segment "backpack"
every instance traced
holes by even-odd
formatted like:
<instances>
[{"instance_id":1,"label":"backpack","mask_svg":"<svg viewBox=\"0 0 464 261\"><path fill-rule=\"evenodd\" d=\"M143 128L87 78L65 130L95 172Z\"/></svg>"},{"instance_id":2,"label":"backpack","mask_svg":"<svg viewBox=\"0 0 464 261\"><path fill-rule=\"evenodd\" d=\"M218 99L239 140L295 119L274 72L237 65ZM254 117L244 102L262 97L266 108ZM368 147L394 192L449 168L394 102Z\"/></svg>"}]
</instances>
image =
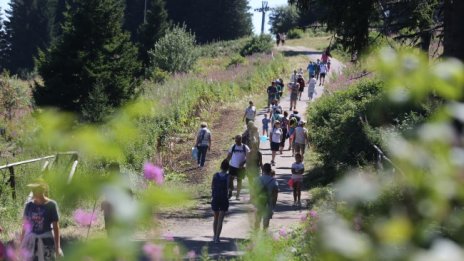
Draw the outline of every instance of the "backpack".
<instances>
[{"instance_id":1,"label":"backpack","mask_svg":"<svg viewBox=\"0 0 464 261\"><path fill-rule=\"evenodd\" d=\"M245 146L246 146L243 142L242 144L245 155L246 157L247 151ZM232 148L232 154L235 153L236 149L235 151L236 147L236 144L234 144Z\"/></svg>"},{"instance_id":2,"label":"backpack","mask_svg":"<svg viewBox=\"0 0 464 261\"><path fill-rule=\"evenodd\" d=\"M204 130L201 130L199 137L198 144L196 145L200 145L202 144L207 131L205 130L207 129L202 129Z\"/></svg>"},{"instance_id":3,"label":"backpack","mask_svg":"<svg viewBox=\"0 0 464 261\"><path fill-rule=\"evenodd\" d=\"M256 199L256 207L261 208L265 208L269 201L269 194L267 189L267 185L271 184L271 182L275 182L275 179L273 178L265 184L260 180L259 182L261 186L257 192Z\"/></svg>"}]
</instances>

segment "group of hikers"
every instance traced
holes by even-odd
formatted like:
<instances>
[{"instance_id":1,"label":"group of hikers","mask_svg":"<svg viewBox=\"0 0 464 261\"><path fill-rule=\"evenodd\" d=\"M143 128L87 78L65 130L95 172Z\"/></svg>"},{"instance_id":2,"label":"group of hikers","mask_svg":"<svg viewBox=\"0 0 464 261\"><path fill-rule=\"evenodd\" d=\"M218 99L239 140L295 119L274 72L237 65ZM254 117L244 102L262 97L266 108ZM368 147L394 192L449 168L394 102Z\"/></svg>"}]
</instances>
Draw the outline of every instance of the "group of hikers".
<instances>
[{"instance_id":1,"label":"group of hikers","mask_svg":"<svg viewBox=\"0 0 464 261\"><path fill-rule=\"evenodd\" d=\"M276 36L276 44L278 47L281 43L283 47L284 44L285 46L286 37L287 37L285 33L277 33Z\"/></svg>"},{"instance_id":2,"label":"group of hikers","mask_svg":"<svg viewBox=\"0 0 464 261\"><path fill-rule=\"evenodd\" d=\"M235 200L241 200L240 196L243 178L247 177L250 185L250 201L255 207L255 229L259 229L262 223L263 229L267 230L277 202L278 190L278 183L275 177L275 172L272 167L276 165L276 155L282 154L288 140L287 150L291 151L295 161L291 166L292 177L288 183L293 189L294 206L301 206L301 188L303 180L304 166L303 160L306 148L309 144L308 131L305 127L306 123L296 109L296 102L300 100L306 86L302 69L293 71L288 85L291 101L289 111L285 111L280 104L284 91L284 80L280 78L272 81L271 86L267 87L268 103L267 110L263 113L261 137L257 125L257 109L251 100L243 115L243 120L246 125L246 129L243 134L234 136L234 144L229 147L226 158L222 161L220 169L212 178L212 197L211 206L214 213L213 230L213 242L219 243L225 214L229 209L229 202L233 195L235 178L237 183ZM204 155L211 146L211 132L207 127L207 123L202 123L194 144L198 147L197 163L199 167L204 167ZM263 164L263 158L260 149L260 143L270 141L271 161ZM315 91L316 81L313 74L309 83L308 95L310 101Z\"/></svg>"}]
</instances>

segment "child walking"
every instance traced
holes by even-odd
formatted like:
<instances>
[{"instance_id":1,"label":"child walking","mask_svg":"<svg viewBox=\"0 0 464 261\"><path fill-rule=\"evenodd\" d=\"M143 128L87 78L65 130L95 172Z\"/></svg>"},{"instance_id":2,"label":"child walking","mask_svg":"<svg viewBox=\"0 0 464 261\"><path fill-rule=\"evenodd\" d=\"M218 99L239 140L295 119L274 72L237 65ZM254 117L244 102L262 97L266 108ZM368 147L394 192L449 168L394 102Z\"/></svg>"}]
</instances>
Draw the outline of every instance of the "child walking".
<instances>
[{"instance_id":1,"label":"child walking","mask_svg":"<svg viewBox=\"0 0 464 261\"><path fill-rule=\"evenodd\" d=\"M302 155L298 153L298 154L295 155L295 163L293 163L291 169L292 173L293 185L293 192L294 202L293 206L300 206L301 208L301 187L303 179L304 167L304 165L302 161Z\"/></svg>"},{"instance_id":2,"label":"child walking","mask_svg":"<svg viewBox=\"0 0 464 261\"><path fill-rule=\"evenodd\" d=\"M223 160L221 164L221 171L217 173L213 176L212 183L212 197L211 206L214 213L213 230L214 235L213 238L214 243L220 243L220 236L222 229L225 213L228 211L229 207L228 189L229 185L229 175L227 172L229 168L229 164L228 160Z\"/></svg>"},{"instance_id":3,"label":"child walking","mask_svg":"<svg viewBox=\"0 0 464 261\"><path fill-rule=\"evenodd\" d=\"M269 119L267 114L264 114L264 118L262 120L263 130L263 134L261 135L269 137L269 127L270 119Z\"/></svg>"}]
</instances>

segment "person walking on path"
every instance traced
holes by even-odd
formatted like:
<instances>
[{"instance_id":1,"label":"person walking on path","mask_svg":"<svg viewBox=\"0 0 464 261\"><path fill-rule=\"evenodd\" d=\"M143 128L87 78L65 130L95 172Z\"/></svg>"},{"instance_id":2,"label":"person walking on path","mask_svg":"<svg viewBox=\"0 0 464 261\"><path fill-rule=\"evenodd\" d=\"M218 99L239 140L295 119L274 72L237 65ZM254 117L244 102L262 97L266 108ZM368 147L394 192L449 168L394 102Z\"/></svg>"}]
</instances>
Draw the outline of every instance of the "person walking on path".
<instances>
[{"instance_id":1,"label":"person walking on path","mask_svg":"<svg viewBox=\"0 0 464 261\"><path fill-rule=\"evenodd\" d=\"M301 154L302 157L304 157L305 149L307 145L308 143L309 145L308 130L304 127L305 123L303 120L298 123L298 127L295 128L295 129L294 150L295 154Z\"/></svg>"},{"instance_id":2,"label":"person walking on path","mask_svg":"<svg viewBox=\"0 0 464 261\"><path fill-rule=\"evenodd\" d=\"M294 202L293 206L300 206L301 208L301 186L303 181L304 167L303 159L301 154L297 153L296 155L295 153L295 163L292 164L291 168L292 174L292 178L293 194Z\"/></svg>"},{"instance_id":3,"label":"person walking on path","mask_svg":"<svg viewBox=\"0 0 464 261\"><path fill-rule=\"evenodd\" d=\"M276 83L278 86L278 91L279 101L282 98L284 89L285 87L284 83L282 78L279 78L276 82Z\"/></svg>"},{"instance_id":4,"label":"person walking on path","mask_svg":"<svg viewBox=\"0 0 464 261\"><path fill-rule=\"evenodd\" d=\"M300 86L299 84L295 82L296 83L291 84L290 101L290 110L295 109L297 104L299 92Z\"/></svg>"},{"instance_id":5,"label":"person walking on path","mask_svg":"<svg viewBox=\"0 0 464 261\"><path fill-rule=\"evenodd\" d=\"M315 66L314 62L310 61L307 67L308 75L310 77L314 75L315 75Z\"/></svg>"},{"instance_id":6,"label":"person walking on path","mask_svg":"<svg viewBox=\"0 0 464 261\"><path fill-rule=\"evenodd\" d=\"M276 154L279 150L280 152L280 146L283 134L279 120L278 122L277 120L274 124L271 134L271 140L270 147L271 145L272 156L271 165L274 166L275 164L275 160Z\"/></svg>"},{"instance_id":7,"label":"person walking on path","mask_svg":"<svg viewBox=\"0 0 464 261\"><path fill-rule=\"evenodd\" d=\"M289 125L288 112L286 111L284 111L283 115L280 119L282 132L282 140L280 144L280 154L283 154L283 150L285 146L285 142L287 138L288 129Z\"/></svg>"},{"instance_id":8,"label":"person walking on path","mask_svg":"<svg viewBox=\"0 0 464 261\"><path fill-rule=\"evenodd\" d=\"M314 76L315 75L311 75L311 77L309 81L308 88L308 97L310 101L312 101L314 96L317 82Z\"/></svg>"},{"instance_id":9,"label":"person walking on path","mask_svg":"<svg viewBox=\"0 0 464 261\"><path fill-rule=\"evenodd\" d=\"M214 213L213 230L214 235L213 238L214 243L220 243L220 236L222 229L224 219L225 215L229 208L229 199L228 195L229 179L229 175L227 172L229 168L229 164L227 160L223 160L221 164L221 170L213 176L211 188L212 192L212 196L211 207Z\"/></svg>"},{"instance_id":10,"label":"person walking on path","mask_svg":"<svg viewBox=\"0 0 464 261\"><path fill-rule=\"evenodd\" d=\"M228 151L228 155L227 160L229 160L229 189L228 198L232 198L232 191L234 190L234 186L233 182L236 177L237 179L237 188L236 199L239 200L240 198L240 193L242 185L242 181L245 175L245 168L247 154L251 152L248 146L242 143L242 136L238 134L235 138L235 144L231 146L231 147Z\"/></svg>"},{"instance_id":11,"label":"person walking on path","mask_svg":"<svg viewBox=\"0 0 464 261\"><path fill-rule=\"evenodd\" d=\"M287 134L289 141L289 146L288 150L292 150L293 153L294 135L295 129L297 126L297 122L298 122L296 118L291 116L290 115L289 125ZM293 154L292 155L293 157Z\"/></svg>"},{"instance_id":12,"label":"person walking on path","mask_svg":"<svg viewBox=\"0 0 464 261\"><path fill-rule=\"evenodd\" d=\"M255 188L254 205L256 206L255 229L259 231L261 222L262 221L264 230L268 229L270 221L272 218L275 206L276 206L278 195L278 183L275 178L271 176L272 169L271 164L267 163L263 165L263 175L259 177L256 181L254 186Z\"/></svg>"},{"instance_id":13,"label":"person walking on path","mask_svg":"<svg viewBox=\"0 0 464 261\"><path fill-rule=\"evenodd\" d=\"M319 80L320 72L320 66L321 64L320 59L317 59L317 60L315 64L315 74L316 80Z\"/></svg>"},{"instance_id":14,"label":"person walking on path","mask_svg":"<svg viewBox=\"0 0 464 261\"><path fill-rule=\"evenodd\" d=\"M294 83L296 82L298 78L298 74L297 70L294 70L290 77L290 83L288 84Z\"/></svg>"},{"instance_id":15,"label":"person walking on path","mask_svg":"<svg viewBox=\"0 0 464 261\"><path fill-rule=\"evenodd\" d=\"M277 89L275 81L272 81L272 85L267 88L268 100L268 104L267 102L268 111L272 102L276 99L278 89L277 91Z\"/></svg>"},{"instance_id":16,"label":"person walking on path","mask_svg":"<svg viewBox=\"0 0 464 261\"><path fill-rule=\"evenodd\" d=\"M244 114L243 119L247 125L249 121L254 121L256 116L256 108L251 100L250 102L249 100L249 105L246 109Z\"/></svg>"},{"instance_id":17,"label":"person walking on path","mask_svg":"<svg viewBox=\"0 0 464 261\"><path fill-rule=\"evenodd\" d=\"M23 217L24 223L20 238L22 252L28 255L20 260L29 261L33 261L37 260L44 261L51 261L63 255L61 250L60 239L60 233L58 207L57 203L53 200L47 197L48 191L48 184L43 180L39 178L36 182L27 185L32 191L32 200L28 202L25 206Z\"/></svg>"},{"instance_id":18,"label":"person walking on path","mask_svg":"<svg viewBox=\"0 0 464 261\"><path fill-rule=\"evenodd\" d=\"M197 134L196 142L195 146L196 146L198 151L197 158L197 162L199 167L204 167L206 159L206 154L209 149L210 152L211 148L211 133L209 129L207 128L207 124L208 123L204 122L199 126L201 127Z\"/></svg>"},{"instance_id":19,"label":"person walking on path","mask_svg":"<svg viewBox=\"0 0 464 261\"><path fill-rule=\"evenodd\" d=\"M269 128L270 118L269 120L268 116L266 112L264 115L264 118L262 120L262 129L263 127L262 134L263 136L267 136L269 139Z\"/></svg>"},{"instance_id":20,"label":"person walking on path","mask_svg":"<svg viewBox=\"0 0 464 261\"><path fill-rule=\"evenodd\" d=\"M282 34L278 33L276 35L276 42L277 48L279 46L281 39L281 35Z\"/></svg>"},{"instance_id":21,"label":"person walking on path","mask_svg":"<svg viewBox=\"0 0 464 261\"><path fill-rule=\"evenodd\" d=\"M305 81L303 76L304 75L300 74L299 73L297 81L299 85L299 99L301 102L301 97L303 92L304 92L305 85Z\"/></svg>"},{"instance_id":22,"label":"person walking on path","mask_svg":"<svg viewBox=\"0 0 464 261\"><path fill-rule=\"evenodd\" d=\"M247 128L242 135L242 143L246 145L250 148L251 151L255 151L259 150L260 141L259 137L259 133L258 130L253 121L251 121L247 123Z\"/></svg>"},{"instance_id":23,"label":"person walking on path","mask_svg":"<svg viewBox=\"0 0 464 261\"><path fill-rule=\"evenodd\" d=\"M320 68L320 81L319 86L324 85L325 83L325 78L328 71L328 69L326 63L321 63Z\"/></svg>"}]
</instances>

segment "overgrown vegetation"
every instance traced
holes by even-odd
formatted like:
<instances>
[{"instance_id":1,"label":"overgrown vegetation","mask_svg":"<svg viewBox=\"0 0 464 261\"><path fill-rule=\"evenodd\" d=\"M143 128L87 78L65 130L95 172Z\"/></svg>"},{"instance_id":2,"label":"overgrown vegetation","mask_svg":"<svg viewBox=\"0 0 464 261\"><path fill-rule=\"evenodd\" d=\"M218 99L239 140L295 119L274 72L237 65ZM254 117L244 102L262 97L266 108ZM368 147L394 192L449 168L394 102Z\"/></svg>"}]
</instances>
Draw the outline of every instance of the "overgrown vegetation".
<instances>
[{"instance_id":1,"label":"overgrown vegetation","mask_svg":"<svg viewBox=\"0 0 464 261\"><path fill-rule=\"evenodd\" d=\"M273 45L272 41L272 37L269 35L261 35L259 36L253 36L244 46L240 52L241 56L248 56L257 53L269 53L272 49Z\"/></svg>"}]
</instances>

